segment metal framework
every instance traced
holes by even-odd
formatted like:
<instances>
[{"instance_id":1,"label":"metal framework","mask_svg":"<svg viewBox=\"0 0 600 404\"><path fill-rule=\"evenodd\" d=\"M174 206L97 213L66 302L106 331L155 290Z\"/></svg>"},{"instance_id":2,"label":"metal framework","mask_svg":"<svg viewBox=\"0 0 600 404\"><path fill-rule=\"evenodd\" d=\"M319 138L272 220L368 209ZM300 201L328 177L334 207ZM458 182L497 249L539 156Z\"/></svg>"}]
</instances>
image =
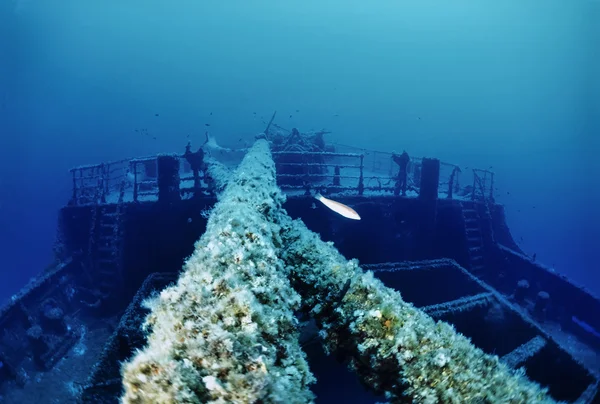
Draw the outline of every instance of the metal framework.
<instances>
[{"instance_id":1,"label":"metal framework","mask_svg":"<svg viewBox=\"0 0 600 404\"><path fill-rule=\"evenodd\" d=\"M278 173L277 178L279 185L286 193L299 195L325 191L330 194L342 193L346 195L364 195L367 190L370 194L385 195L393 195L398 179L398 168L392 161L392 153L362 149L336 144L336 149L341 152L318 152L288 151L272 152L278 168L291 168L294 173ZM70 170L73 178L71 205L80 206L99 204L126 202L139 202L156 200L158 193L157 159L160 155L126 159L94 165L79 166ZM463 175L457 165L440 161L440 178L439 183L440 197L465 199L487 203L494 201L494 173L487 170L473 169L469 171L473 177L472 187L462 188L460 183ZM180 192L182 197L213 194L210 179L203 172L196 182L183 155L173 154L180 162ZM407 188L412 191L412 196L418 195L420 188L420 170L422 158L412 156L408 169Z\"/></svg>"}]
</instances>

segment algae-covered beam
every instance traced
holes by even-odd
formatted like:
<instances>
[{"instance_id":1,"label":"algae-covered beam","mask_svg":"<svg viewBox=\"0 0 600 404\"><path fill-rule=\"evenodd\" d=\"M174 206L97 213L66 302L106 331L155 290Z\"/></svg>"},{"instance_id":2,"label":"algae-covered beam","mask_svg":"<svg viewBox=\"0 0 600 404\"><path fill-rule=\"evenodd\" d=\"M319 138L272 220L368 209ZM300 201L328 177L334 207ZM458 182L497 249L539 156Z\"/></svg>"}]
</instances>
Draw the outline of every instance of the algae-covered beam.
<instances>
[{"instance_id":1,"label":"algae-covered beam","mask_svg":"<svg viewBox=\"0 0 600 404\"><path fill-rule=\"evenodd\" d=\"M233 174L211 213L205 233L196 244L194 253L185 263L183 272L176 284L165 289L146 305L152 310L144 324L148 331L147 346L122 367L124 393L121 401L125 403L173 403L236 402L243 403L260 402L299 403L312 401L313 397L307 386L314 381L298 342L297 321L293 314L300 306L300 297L291 287L284 267L278 256L281 243L278 227L272 224L271 216L281 205L283 196L275 186L275 168L266 140L256 143ZM223 169L221 175L213 173L218 186L222 181Z\"/></svg>"},{"instance_id":2,"label":"algae-covered beam","mask_svg":"<svg viewBox=\"0 0 600 404\"><path fill-rule=\"evenodd\" d=\"M475 295L465 296L454 300L422 307L419 308L434 319L438 319L444 316L451 315L455 315L459 313L467 312L481 307L485 307L489 305L493 302L493 295L487 292L483 292Z\"/></svg>"},{"instance_id":3,"label":"algae-covered beam","mask_svg":"<svg viewBox=\"0 0 600 404\"><path fill-rule=\"evenodd\" d=\"M282 212L279 223L282 227L284 249L281 255L288 266L293 286L302 296L304 308L315 318L327 351L345 359L366 385L394 402L439 403L553 403L546 390L527 379L522 370L514 371L496 357L486 354L448 324L440 321L436 322L422 311L403 300L398 292L386 287L369 272L362 271L355 260L346 260L331 243L322 241L318 235L308 230L300 220L293 221ZM337 298L343 286L349 284L340 302Z\"/></svg>"},{"instance_id":4,"label":"algae-covered beam","mask_svg":"<svg viewBox=\"0 0 600 404\"><path fill-rule=\"evenodd\" d=\"M284 196L276 186L274 165L265 139L257 142L234 173L211 214L206 232L198 242L194 253L185 264L184 272L176 285L165 290L150 305L148 346L124 366L125 402L288 402L292 403L310 401L312 397L306 386L313 380L297 342L296 321L291 312L301 307L314 316L327 350L348 361L365 384L395 402L404 401L419 403L528 403L553 402L546 392L518 371L513 371L494 356L487 355L447 324L438 322L402 299L399 293L386 287L369 272L362 271L355 260L347 261L331 243L324 242L300 221L291 219L283 208Z\"/></svg>"},{"instance_id":5,"label":"algae-covered beam","mask_svg":"<svg viewBox=\"0 0 600 404\"><path fill-rule=\"evenodd\" d=\"M535 336L527 342L521 345L502 357L501 358L502 361L511 367L514 368L521 365L527 360L532 357L536 355L547 345L547 341L543 337L539 336Z\"/></svg>"}]
</instances>

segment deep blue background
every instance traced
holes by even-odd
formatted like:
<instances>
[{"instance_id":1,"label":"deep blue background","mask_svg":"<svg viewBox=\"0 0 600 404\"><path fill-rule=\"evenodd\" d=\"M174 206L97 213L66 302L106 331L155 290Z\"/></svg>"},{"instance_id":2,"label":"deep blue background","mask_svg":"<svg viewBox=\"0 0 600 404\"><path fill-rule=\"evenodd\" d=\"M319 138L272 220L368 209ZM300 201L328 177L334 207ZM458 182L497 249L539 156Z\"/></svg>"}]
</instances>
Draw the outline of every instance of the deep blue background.
<instances>
[{"instance_id":1,"label":"deep blue background","mask_svg":"<svg viewBox=\"0 0 600 404\"><path fill-rule=\"evenodd\" d=\"M0 288L2 301L50 262L58 209L68 200L70 189L68 170L72 166L160 152L182 151L189 134L199 146L207 124L221 142L235 146L264 129L264 122L276 108L281 126L334 130L329 140L375 149L405 149L415 156L432 156L464 166L492 168L497 173L498 201L506 205L509 226L525 251L600 294L600 270L598 266L600 183L598 158L600 130L600 38L600 4L597 0L505 2L464 0L447 3L428 1L307 1L303 2L253 1L210 1L104 0L76 1L6 0L0 6ZM148 136L135 131L147 128Z\"/></svg>"}]
</instances>

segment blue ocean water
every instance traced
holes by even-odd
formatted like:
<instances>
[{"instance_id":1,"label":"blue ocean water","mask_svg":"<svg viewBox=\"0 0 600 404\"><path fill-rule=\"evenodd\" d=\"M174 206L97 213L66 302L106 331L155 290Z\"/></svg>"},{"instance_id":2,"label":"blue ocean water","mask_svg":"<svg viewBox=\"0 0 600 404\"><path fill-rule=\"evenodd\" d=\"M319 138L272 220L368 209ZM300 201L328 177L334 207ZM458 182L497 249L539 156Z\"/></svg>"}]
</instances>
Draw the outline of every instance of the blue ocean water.
<instances>
[{"instance_id":1,"label":"blue ocean water","mask_svg":"<svg viewBox=\"0 0 600 404\"><path fill-rule=\"evenodd\" d=\"M495 173L497 202L504 204L511 233L524 252L600 296L600 159L600 0L460 1L290 1L110 0L4 0L0 5L0 258L0 304L6 301L52 261L58 210L67 203L72 193L70 167L166 152L183 152L187 141L198 147L209 131L221 144L236 148L252 142L276 109L277 123L287 128L328 129L327 141L384 151L405 150L414 156L434 157L464 167L488 169Z\"/></svg>"},{"instance_id":2,"label":"blue ocean water","mask_svg":"<svg viewBox=\"0 0 600 404\"><path fill-rule=\"evenodd\" d=\"M0 244L2 260L1 298L6 299L51 261L57 210L70 198L69 168L78 165L182 149L189 137L199 145L208 127L221 143L236 145L261 131L273 110L278 110L280 125L332 130L329 140L378 150L405 149L415 155L436 157L463 166L492 168L497 178L497 200L506 206L509 227L525 252L600 294L600 270L598 263L600 185L598 181L600 65L599 3L593 0L508 2L462 1L450 3L389 1L227 2L205 1L69 1L5 0L0 8Z\"/></svg>"}]
</instances>

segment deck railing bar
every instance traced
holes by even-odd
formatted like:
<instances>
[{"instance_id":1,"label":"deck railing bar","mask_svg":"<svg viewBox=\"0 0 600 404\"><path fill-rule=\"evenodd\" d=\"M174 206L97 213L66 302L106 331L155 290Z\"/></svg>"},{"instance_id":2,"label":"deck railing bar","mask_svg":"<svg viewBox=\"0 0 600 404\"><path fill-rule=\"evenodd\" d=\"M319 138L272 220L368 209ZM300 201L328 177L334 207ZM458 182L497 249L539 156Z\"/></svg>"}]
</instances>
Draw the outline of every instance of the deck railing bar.
<instances>
[{"instance_id":1,"label":"deck railing bar","mask_svg":"<svg viewBox=\"0 0 600 404\"><path fill-rule=\"evenodd\" d=\"M284 166L290 166L323 167L330 167L351 168L355 168L357 169L361 167L358 164L354 165L350 164L346 164L324 163L294 163L278 162L277 165Z\"/></svg>"},{"instance_id":2,"label":"deck railing bar","mask_svg":"<svg viewBox=\"0 0 600 404\"><path fill-rule=\"evenodd\" d=\"M185 176L187 177L182 177L180 178L180 182L189 181L193 181L194 179L194 177L192 176ZM208 179L208 176L204 175L200 175L199 178L200 180L204 180Z\"/></svg>"},{"instance_id":3,"label":"deck railing bar","mask_svg":"<svg viewBox=\"0 0 600 404\"><path fill-rule=\"evenodd\" d=\"M105 165L109 165L128 162L129 161L131 161L131 159L121 159L123 160L109 161L104 163L96 164L82 165L75 167L71 168L70 171L71 172L79 170L83 170L94 169L100 167L104 164Z\"/></svg>"},{"instance_id":4,"label":"deck railing bar","mask_svg":"<svg viewBox=\"0 0 600 404\"><path fill-rule=\"evenodd\" d=\"M334 176L337 178L341 178L358 179L361 177L359 176L344 175L326 174L317 174L308 173L304 174L279 174L275 175L278 177L285 178L309 178L307 177L314 178L333 178Z\"/></svg>"},{"instance_id":5,"label":"deck railing bar","mask_svg":"<svg viewBox=\"0 0 600 404\"><path fill-rule=\"evenodd\" d=\"M295 155L318 156L341 157L350 157L359 158L362 154L350 153L346 153L324 152L312 152L292 151L282 151L278 152L273 152L272 155Z\"/></svg>"},{"instance_id":6,"label":"deck railing bar","mask_svg":"<svg viewBox=\"0 0 600 404\"><path fill-rule=\"evenodd\" d=\"M321 163L285 162L277 161L277 165L287 167L294 166L310 168L336 168L336 173L317 173L277 174L277 178L320 179L332 179L335 183L341 180L358 180L357 186L347 186L318 184L290 185L281 184L281 189L315 189L325 187L331 190L356 190L360 196L364 190L395 190L394 186L383 186L399 179L396 173L398 169L391 159L381 158L392 156L391 152L374 151L338 144L336 145L362 152L360 153L283 151L273 152L273 156L289 156L358 158L361 162L339 164L329 161ZM172 153L162 153L157 155L118 160L105 163L79 166L71 169L73 176L73 199L76 203L82 197L86 203L94 203L93 199L97 197L102 200L114 190L124 188L133 189L133 200L137 201L138 196L147 195L157 195L155 189L158 185L157 178L148 179L143 168L138 168L138 164L143 166L155 161L159 156L170 155L186 162L184 154ZM474 178L471 199L493 200L493 191L494 173L488 170L472 169ZM448 174L448 169L456 170L457 165L440 161L441 169L439 187L447 187L451 184L452 174ZM386 176L371 175L365 176L364 167L371 167L376 172L386 172ZM205 187L203 183L201 187L182 187L182 192L203 190ZM185 181L195 181L194 177L186 172L180 179L180 184ZM409 175L407 179L411 188L418 191L413 176ZM410 157L411 164L419 164L421 157ZM140 193L140 187L152 187L154 191L145 190ZM345 173L354 172L354 175L346 175L338 173L341 168ZM205 174L198 178L205 182L209 179ZM132 174L132 180L127 180L128 174ZM409 165L409 174L414 170ZM458 175L453 179L458 182Z\"/></svg>"}]
</instances>

